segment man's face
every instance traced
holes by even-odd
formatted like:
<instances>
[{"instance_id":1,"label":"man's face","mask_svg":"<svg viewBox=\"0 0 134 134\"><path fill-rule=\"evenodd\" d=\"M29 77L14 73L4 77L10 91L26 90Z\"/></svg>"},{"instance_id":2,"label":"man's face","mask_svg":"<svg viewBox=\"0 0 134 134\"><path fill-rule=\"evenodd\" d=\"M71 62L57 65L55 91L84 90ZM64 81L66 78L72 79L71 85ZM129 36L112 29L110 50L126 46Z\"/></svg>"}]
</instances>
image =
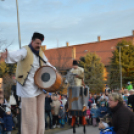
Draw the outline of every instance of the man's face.
<instances>
[{"instance_id":1,"label":"man's face","mask_svg":"<svg viewBox=\"0 0 134 134\"><path fill-rule=\"evenodd\" d=\"M79 67L77 65L73 65L73 68L76 69Z\"/></svg>"},{"instance_id":2,"label":"man's face","mask_svg":"<svg viewBox=\"0 0 134 134\"><path fill-rule=\"evenodd\" d=\"M42 41L39 39L36 39L32 40L31 44L34 49L34 50L39 51L39 50L41 46Z\"/></svg>"},{"instance_id":3,"label":"man's face","mask_svg":"<svg viewBox=\"0 0 134 134\"><path fill-rule=\"evenodd\" d=\"M3 97L0 97L0 104L3 104L4 102L4 101Z\"/></svg>"},{"instance_id":4,"label":"man's face","mask_svg":"<svg viewBox=\"0 0 134 134\"><path fill-rule=\"evenodd\" d=\"M89 94L89 97L92 98L92 94Z\"/></svg>"},{"instance_id":5,"label":"man's face","mask_svg":"<svg viewBox=\"0 0 134 134\"><path fill-rule=\"evenodd\" d=\"M64 96L61 96L62 101L64 98Z\"/></svg>"},{"instance_id":6,"label":"man's face","mask_svg":"<svg viewBox=\"0 0 134 134\"><path fill-rule=\"evenodd\" d=\"M57 100L57 96L55 96L54 98L55 102Z\"/></svg>"}]
</instances>

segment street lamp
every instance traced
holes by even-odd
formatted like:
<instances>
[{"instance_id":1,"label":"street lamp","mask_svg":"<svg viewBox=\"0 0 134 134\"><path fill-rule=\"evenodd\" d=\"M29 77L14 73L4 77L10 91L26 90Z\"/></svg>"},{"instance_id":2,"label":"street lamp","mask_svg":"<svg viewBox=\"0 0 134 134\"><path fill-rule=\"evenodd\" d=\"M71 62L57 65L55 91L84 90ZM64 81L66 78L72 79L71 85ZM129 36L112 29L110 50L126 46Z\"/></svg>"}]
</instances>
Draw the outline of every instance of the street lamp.
<instances>
[{"instance_id":1,"label":"street lamp","mask_svg":"<svg viewBox=\"0 0 134 134\"><path fill-rule=\"evenodd\" d=\"M20 50L21 48L21 40L20 27L19 17L18 4L18 0L16 0L16 4L17 12L17 17L18 29L18 33L19 45Z\"/></svg>"},{"instance_id":2,"label":"street lamp","mask_svg":"<svg viewBox=\"0 0 134 134\"><path fill-rule=\"evenodd\" d=\"M122 91L122 71L121 58L121 47L123 46L119 46L119 63L120 75L120 87ZM128 47L130 45L123 45Z\"/></svg>"}]
</instances>

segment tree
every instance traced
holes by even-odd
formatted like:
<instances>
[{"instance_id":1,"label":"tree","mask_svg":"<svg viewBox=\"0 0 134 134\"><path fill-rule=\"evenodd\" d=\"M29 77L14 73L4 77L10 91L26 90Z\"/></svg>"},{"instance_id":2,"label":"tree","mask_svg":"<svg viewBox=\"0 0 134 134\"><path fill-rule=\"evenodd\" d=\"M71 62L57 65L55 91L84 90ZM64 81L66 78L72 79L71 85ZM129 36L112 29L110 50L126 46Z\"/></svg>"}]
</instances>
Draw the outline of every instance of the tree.
<instances>
[{"instance_id":1,"label":"tree","mask_svg":"<svg viewBox=\"0 0 134 134\"><path fill-rule=\"evenodd\" d=\"M3 78L5 74L6 75L7 74L11 76L14 74L15 74L16 70L16 68L17 64L6 64L5 62L1 62L0 67L0 77Z\"/></svg>"},{"instance_id":2,"label":"tree","mask_svg":"<svg viewBox=\"0 0 134 134\"><path fill-rule=\"evenodd\" d=\"M116 47L116 49L117 50L113 51L113 55L111 59L110 58L110 62L108 68L108 83L111 88L114 89L120 88L120 67L119 65L121 64L122 70L122 83L124 88L128 81L132 81L133 84L134 82L134 45L133 47L132 42L128 42L124 40L120 42L119 42ZM121 63L119 61L119 49L121 49Z\"/></svg>"},{"instance_id":3,"label":"tree","mask_svg":"<svg viewBox=\"0 0 134 134\"><path fill-rule=\"evenodd\" d=\"M90 92L93 93L99 93L103 91L104 87L104 66L100 60L99 56L98 56L94 53L90 53L90 52L85 56L80 58L79 65L80 66L84 68L85 74L85 78L84 80L85 84L89 86L90 88Z\"/></svg>"}]
</instances>

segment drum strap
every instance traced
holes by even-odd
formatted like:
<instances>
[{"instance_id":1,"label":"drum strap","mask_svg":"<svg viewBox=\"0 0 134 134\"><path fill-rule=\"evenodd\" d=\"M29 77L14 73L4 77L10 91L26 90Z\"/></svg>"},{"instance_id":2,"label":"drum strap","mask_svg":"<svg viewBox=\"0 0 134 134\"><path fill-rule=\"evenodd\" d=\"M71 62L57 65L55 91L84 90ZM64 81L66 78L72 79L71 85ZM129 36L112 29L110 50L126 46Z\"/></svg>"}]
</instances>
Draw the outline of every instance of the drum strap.
<instances>
[{"instance_id":1,"label":"drum strap","mask_svg":"<svg viewBox=\"0 0 134 134\"><path fill-rule=\"evenodd\" d=\"M39 58L39 63L40 61L41 60L46 64L47 63L40 55ZM41 67L41 63L38 64L40 64Z\"/></svg>"}]
</instances>

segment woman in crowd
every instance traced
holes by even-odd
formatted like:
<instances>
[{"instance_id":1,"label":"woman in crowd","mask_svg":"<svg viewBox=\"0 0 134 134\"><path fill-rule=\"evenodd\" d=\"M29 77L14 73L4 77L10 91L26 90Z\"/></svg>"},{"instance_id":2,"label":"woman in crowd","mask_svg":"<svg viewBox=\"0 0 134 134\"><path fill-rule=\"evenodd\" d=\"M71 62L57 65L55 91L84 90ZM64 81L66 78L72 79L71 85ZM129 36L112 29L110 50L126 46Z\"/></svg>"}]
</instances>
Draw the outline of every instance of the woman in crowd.
<instances>
[{"instance_id":1,"label":"woman in crowd","mask_svg":"<svg viewBox=\"0 0 134 134\"><path fill-rule=\"evenodd\" d=\"M116 133L117 134L134 134L134 113L130 111L127 107L123 105L123 99L121 94L115 93L113 93L109 95L109 106L111 109L113 115L112 118L112 123L114 124L112 124Z\"/></svg>"}]
</instances>

